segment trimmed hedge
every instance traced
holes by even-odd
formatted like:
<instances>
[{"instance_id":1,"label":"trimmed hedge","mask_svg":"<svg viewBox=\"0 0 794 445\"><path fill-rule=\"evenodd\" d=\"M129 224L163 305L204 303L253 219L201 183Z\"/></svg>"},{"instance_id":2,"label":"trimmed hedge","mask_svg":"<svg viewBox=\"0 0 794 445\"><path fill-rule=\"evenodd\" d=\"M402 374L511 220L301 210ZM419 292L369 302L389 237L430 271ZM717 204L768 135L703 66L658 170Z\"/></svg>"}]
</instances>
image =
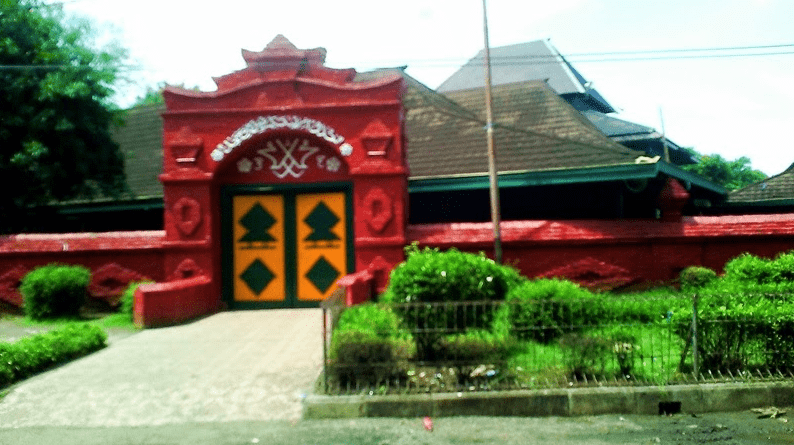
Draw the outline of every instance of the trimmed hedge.
<instances>
[{"instance_id":1,"label":"trimmed hedge","mask_svg":"<svg viewBox=\"0 0 794 445\"><path fill-rule=\"evenodd\" d=\"M403 303L463 301L484 301L503 300L509 289L524 279L514 267L500 265L482 254L477 255L458 251L454 248L444 252L434 249L427 248L420 250L415 244L406 248L406 261L398 265L391 273L388 292L383 295L381 301L395 303Z\"/></svg>"},{"instance_id":2,"label":"trimmed hedge","mask_svg":"<svg viewBox=\"0 0 794 445\"><path fill-rule=\"evenodd\" d=\"M717 370L731 370L761 368L790 370L794 368L794 281L794 252L785 252L769 260L746 253L726 262L723 276L710 280L696 290L699 297L698 312L698 351L701 365L704 369ZM686 341L690 339L692 308L688 305L675 312L673 319L679 336Z\"/></svg>"},{"instance_id":3,"label":"trimmed hedge","mask_svg":"<svg viewBox=\"0 0 794 445\"><path fill-rule=\"evenodd\" d=\"M23 379L35 373L40 372L58 364L83 356L106 346L107 334L98 326L86 324L71 324L54 330L23 338L13 343L0 342L0 386L4 386Z\"/></svg>"},{"instance_id":4,"label":"trimmed hedge","mask_svg":"<svg viewBox=\"0 0 794 445\"><path fill-rule=\"evenodd\" d=\"M418 354L422 360L435 360L445 352L440 349L443 336L459 333L474 329L490 330L496 310L488 302L503 300L510 289L525 280L515 268L498 264L483 254L471 254L452 249L443 252L438 249L425 248L421 250L415 244L406 248L407 259L392 271L387 291L379 298L383 303L408 304L394 309L406 322L422 332L416 339ZM431 303L462 302L472 303L455 307L440 307Z\"/></svg>"},{"instance_id":5,"label":"trimmed hedge","mask_svg":"<svg viewBox=\"0 0 794 445\"><path fill-rule=\"evenodd\" d=\"M714 294L721 293L765 293L769 294L776 293L781 294L794 293L794 251L780 254L772 259L762 258L746 253L731 260L724 266L724 275L718 279L712 281L701 291Z\"/></svg>"},{"instance_id":6,"label":"trimmed hedge","mask_svg":"<svg viewBox=\"0 0 794 445\"><path fill-rule=\"evenodd\" d=\"M24 310L26 315L33 320L38 320L63 317L78 317L81 308L85 302L91 277L90 269L80 266L70 266L55 264L51 264L34 269L23 278L20 287L24 300Z\"/></svg>"},{"instance_id":7,"label":"trimmed hedge","mask_svg":"<svg viewBox=\"0 0 794 445\"><path fill-rule=\"evenodd\" d=\"M507 297L507 302L497 314L496 326L508 326L515 337L524 340L535 340L546 344L566 332L579 331L585 326L598 322L599 309L594 294L572 282L558 279L538 279L525 282L511 290Z\"/></svg>"},{"instance_id":8,"label":"trimmed hedge","mask_svg":"<svg viewBox=\"0 0 794 445\"><path fill-rule=\"evenodd\" d=\"M514 339L508 336L483 330L471 330L464 333L450 335L442 337L439 341L438 348L439 359L461 364L501 363L506 361L511 354L515 352L518 345Z\"/></svg>"},{"instance_id":9,"label":"trimmed hedge","mask_svg":"<svg viewBox=\"0 0 794 445\"><path fill-rule=\"evenodd\" d=\"M690 266L681 271L679 278L680 287L682 292L695 292L705 287L714 281L717 277L716 272L706 267L694 266Z\"/></svg>"},{"instance_id":10,"label":"trimmed hedge","mask_svg":"<svg viewBox=\"0 0 794 445\"><path fill-rule=\"evenodd\" d=\"M699 297L698 308L698 352L702 369L732 371L759 368L789 370L794 369L794 302L768 295L734 293L735 294L706 294ZM692 313L692 307L685 307L675 313L673 317L677 334L686 341L690 340Z\"/></svg>"},{"instance_id":11,"label":"trimmed hedge","mask_svg":"<svg viewBox=\"0 0 794 445\"><path fill-rule=\"evenodd\" d=\"M332 376L341 385L353 382L376 384L382 380L398 377L407 370L409 360L415 358L416 350L414 340L410 333L401 327L399 318L390 308L372 303L366 303L346 309L342 314L331 339L330 357L333 365L329 368Z\"/></svg>"}]
</instances>

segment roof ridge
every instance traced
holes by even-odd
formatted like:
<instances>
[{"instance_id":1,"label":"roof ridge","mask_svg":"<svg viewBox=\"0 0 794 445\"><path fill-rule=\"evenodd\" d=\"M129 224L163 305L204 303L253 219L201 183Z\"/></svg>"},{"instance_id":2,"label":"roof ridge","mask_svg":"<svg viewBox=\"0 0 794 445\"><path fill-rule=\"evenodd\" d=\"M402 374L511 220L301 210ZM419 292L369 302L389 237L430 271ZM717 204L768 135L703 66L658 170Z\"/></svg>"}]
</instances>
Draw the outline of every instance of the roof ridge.
<instances>
[{"instance_id":1,"label":"roof ridge","mask_svg":"<svg viewBox=\"0 0 794 445\"><path fill-rule=\"evenodd\" d=\"M580 139L574 139L527 128L526 129L503 124L498 121L494 122L494 126L504 128L510 130L554 140L571 143L601 150L608 149L627 155L631 156L633 161L636 157L636 153L632 150L612 140L601 132L594 124L566 101L560 97L554 91L545 81L539 80L530 80L530 81L506 83L492 86L493 90L497 92L504 90L516 88L522 89L522 86L529 85L543 89L547 100L553 101L564 110L567 116L585 126L589 130L590 136L600 140L605 145L600 146ZM471 92L474 90L485 90L482 87L465 90L461 90L447 93L452 94L460 92Z\"/></svg>"}]
</instances>

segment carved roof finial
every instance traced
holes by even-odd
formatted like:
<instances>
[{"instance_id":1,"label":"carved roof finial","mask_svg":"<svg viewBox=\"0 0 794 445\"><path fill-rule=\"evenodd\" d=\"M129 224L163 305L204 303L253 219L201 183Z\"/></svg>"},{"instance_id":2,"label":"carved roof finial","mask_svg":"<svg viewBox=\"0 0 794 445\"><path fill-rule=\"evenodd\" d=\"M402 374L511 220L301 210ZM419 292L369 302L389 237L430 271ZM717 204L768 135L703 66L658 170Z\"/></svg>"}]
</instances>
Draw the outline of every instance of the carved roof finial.
<instances>
[{"instance_id":1,"label":"carved roof finial","mask_svg":"<svg viewBox=\"0 0 794 445\"><path fill-rule=\"evenodd\" d=\"M313 65L323 65L325 61L326 51L324 48L318 48L302 50L293 45L284 35L278 34L262 51L256 52L246 50L242 50L243 58L249 66L262 70L270 70L288 68L299 66L303 63L307 63Z\"/></svg>"},{"instance_id":2,"label":"carved roof finial","mask_svg":"<svg viewBox=\"0 0 794 445\"><path fill-rule=\"evenodd\" d=\"M293 52L297 52L297 47L293 44L282 34L278 34L273 40L266 45L265 50L268 50L272 52L276 52L280 50L290 50Z\"/></svg>"}]
</instances>

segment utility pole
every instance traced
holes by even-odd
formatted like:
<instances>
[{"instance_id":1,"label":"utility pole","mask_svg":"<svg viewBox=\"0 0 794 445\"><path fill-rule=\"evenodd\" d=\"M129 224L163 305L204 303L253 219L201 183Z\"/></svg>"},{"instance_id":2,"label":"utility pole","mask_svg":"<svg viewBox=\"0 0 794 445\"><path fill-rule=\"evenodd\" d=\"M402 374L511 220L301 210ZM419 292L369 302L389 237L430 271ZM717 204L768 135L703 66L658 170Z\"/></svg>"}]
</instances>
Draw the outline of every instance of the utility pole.
<instances>
[{"instance_id":1,"label":"utility pole","mask_svg":"<svg viewBox=\"0 0 794 445\"><path fill-rule=\"evenodd\" d=\"M660 105L659 110L659 115L660 119L662 136L663 152L663 160L668 163L670 163L670 159L669 150L667 142L665 128L663 115L662 111L662 107Z\"/></svg>"},{"instance_id":2,"label":"utility pole","mask_svg":"<svg viewBox=\"0 0 794 445\"><path fill-rule=\"evenodd\" d=\"M486 8L486 0L483 0L483 17L484 39L485 47L484 51L485 61L485 87L487 145L490 191L490 199L491 213L494 237L494 259L498 264L502 264L502 253L500 219L501 219L497 169L496 165L493 130L493 120L491 76L490 51L489 45L487 11Z\"/></svg>"}]
</instances>

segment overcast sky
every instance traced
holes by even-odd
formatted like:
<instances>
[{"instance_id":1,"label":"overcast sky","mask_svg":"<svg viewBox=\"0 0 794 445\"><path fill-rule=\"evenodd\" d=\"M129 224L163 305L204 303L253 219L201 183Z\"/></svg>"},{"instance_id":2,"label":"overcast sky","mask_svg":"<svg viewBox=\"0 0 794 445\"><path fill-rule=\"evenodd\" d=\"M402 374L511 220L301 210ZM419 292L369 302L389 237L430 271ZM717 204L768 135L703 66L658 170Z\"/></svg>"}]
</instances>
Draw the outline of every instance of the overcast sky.
<instances>
[{"instance_id":1,"label":"overcast sky","mask_svg":"<svg viewBox=\"0 0 794 445\"><path fill-rule=\"evenodd\" d=\"M667 136L681 146L690 146L703 153L717 153L729 159L750 156L753 167L771 175L780 173L794 162L794 143L789 133L794 125L794 90L788 83L794 75L794 46L743 51L731 50L707 53L669 53L584 56L592 53L707 48L724 48L794 44L794 0L557 0L546 2L507 0L488 0L488 12L491 47L548 38L620 113L616 116L659 129L661 108ZM245 67L240 49L260 50L278 34L283 34L299 48L325 47L328 52L326 66L364 71L379 67L408 65L408 73L433 89L483 47L482 4L480 0L404 0L388 2L350 0L324 1L225 0L208 3L179 0L65 0L65 9L91 18L111 29L122 45L128 48L137 68L129 73L135 82L126 87L127 103L147 87L163 81L214 90L212 78ZM745 53L777 53L762 55L733 57ZM671 55L692 57L671 59Z\"/></svg>"}]
</instances>

